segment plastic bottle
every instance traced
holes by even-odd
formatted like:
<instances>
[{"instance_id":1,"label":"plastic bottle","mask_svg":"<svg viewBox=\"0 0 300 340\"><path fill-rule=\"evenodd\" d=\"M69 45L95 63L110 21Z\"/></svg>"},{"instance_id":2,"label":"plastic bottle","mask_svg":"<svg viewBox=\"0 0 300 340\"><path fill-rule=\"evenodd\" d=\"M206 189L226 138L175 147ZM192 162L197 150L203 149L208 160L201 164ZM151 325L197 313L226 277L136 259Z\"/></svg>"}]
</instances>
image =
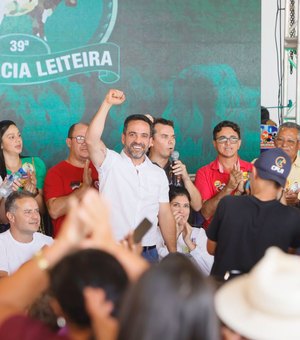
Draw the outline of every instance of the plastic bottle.
<instances>
[{"instance_id":1,"label":"plastic bottle","mask_svg":"<svg viewBox=\"0 0 300 340\"><path fill-rule=\"evenodd\" d=\"M27 176L27 173L23 170L25 169L20 168L18 171L10 175L9 176L8 178L4 180L0 187L0 197L4 197L4 198L8 197L11 192L13 191L12 187L15 180Z\"/></svg>"}]
</instances>

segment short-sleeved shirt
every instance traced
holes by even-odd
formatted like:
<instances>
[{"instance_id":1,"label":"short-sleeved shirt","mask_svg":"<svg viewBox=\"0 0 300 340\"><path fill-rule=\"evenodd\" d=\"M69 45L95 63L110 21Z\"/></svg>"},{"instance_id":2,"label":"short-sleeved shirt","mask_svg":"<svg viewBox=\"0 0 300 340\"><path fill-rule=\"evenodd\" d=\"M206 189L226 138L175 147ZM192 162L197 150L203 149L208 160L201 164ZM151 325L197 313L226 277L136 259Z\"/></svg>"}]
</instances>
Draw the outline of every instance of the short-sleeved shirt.
<instances>
[{"instance_id":1,"label":"short-sleeved shirt","mask_svg":"<svg viewBox=\"0 0 300 340\"><path fill-rule=\"evenodd\" d=\"M36 231L33 235L33 241L26 243L19 242L14 239L9 229L8 230L0 234L0 271L5 271L9 275L15 272L21 265L27 261L39 250L44 246L52 244L53 240L52 238Z\"/></svg>"},{"instance_id":2,"label":"short-sleeved shirt","mask_svg":"<svg viewBox=\"0 0 300 340\"><path fill-rule=\"evenodd\" d=\"M46 203L50 199L69 195L75 190L79 188L82 184L84 168L75 166L66 161L62 161L48 170L45 180L44 189L44 195ZM56 236L63 221L65 216L64 215L52 220L54 231L54 236ZM97 189L99 188L98 174L93 164L90 162L90 167L92 171L93 186Z\"/></svg>"},{"instance_id":3,"label":"short-sleeved shirt","mask_svg":"<svg viewBox=\"0 0 300 340\"><path fill-rule=\"evenodd\" d=\"M203 167L199 169L196 173L195 181L195 185L199 191L204 202L214 197L218 193L224 189L228 182L230 177L230 173L224 171L223 167L218 160L218 157L214 161ZM241 171L243 172L244 181L247 181L249 177L249 174L252 170L252 164L248 162L238 159L238 163ZM207 227L212 219L208 219L210 220L205 221L204 226ZM235 193L235 189L231 194L233 195Z\"/></svg>"},{"instance_id":4,"label":"short-sleeved shirt","mask_svg":"<svg viewBox=\"0 0 300 340\"><path fill-rule=\"evenodd\" d=\"M219 203L213 219L206 232L209 239L217 243L215 254L214 262L211 273L218 278L223 278L227 270L238 270L246 274L263 256L266 250L272 246L276 246L286 252L290 248L298 248L300 245L300 214L297 208L283 205L278 200L262 201L253 196L225 196Z\"/></svg>"},{"instance_id":5,"label":"short-sleeved shirt","mask_svg":"<svg viewBox=\"0 0 300 340\"><path fill-rule=\"evenodd\" d=\"M298 155L295 160L292 164L291 170L287 179L286 185L285 188L289 190L293 185L297 184L297 185L300 190L300 158ZM298 198L299 200L300 198L300 193L299 191Z\"/></svg>"},{"instance_id":6,"label":"short-sleeved shirt","mask_svg":"<svg viewBox=\"0 0 300 340\"><path fill-rule=\"evenodd\" d=\"M159 167L154 165L147 156L142 164L135 166L130 158L122 150L121 154L114 151L107 149L107 154L101 166L97 168L101 179L100 184L100 190L106 198L110 205L111 215L111 221L114 233L117 240L123 239L130 231L134 230L145 217L152 223L152 227L142 239L142 246L151 246L156 244L156 230L158 222L159 203L169 203L168 193L169 189L168 181L165 172Z\"/></svg>"},{"instance_id":7,"label":"short-sleeved shirt","mask_svg":"<svg viewBox=\"0 0 300 340\"><path fill-rule=\"evenodd\" d=\"M42 189L44 185L44 181L46 173L46 167L44 162L38 157L21 157L22 165L22 166L26 163L28 163L32 165L35 171L37 180L37 187L38 189ZM7 169L7 174L10 175L11 173L11 171Z\"/></svg>"}]
</instances>

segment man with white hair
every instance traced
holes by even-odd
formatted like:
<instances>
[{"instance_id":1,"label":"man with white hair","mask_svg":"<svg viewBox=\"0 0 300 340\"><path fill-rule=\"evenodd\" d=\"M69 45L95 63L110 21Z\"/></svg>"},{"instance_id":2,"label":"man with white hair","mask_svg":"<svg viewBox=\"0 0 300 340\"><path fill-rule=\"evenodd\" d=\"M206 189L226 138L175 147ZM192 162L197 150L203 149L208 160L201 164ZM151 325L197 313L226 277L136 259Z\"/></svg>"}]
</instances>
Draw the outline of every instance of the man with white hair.
<instances>
[{"instance_id":1,"label":"man with white hair","mask_svg":"<svg viewBox=\"0 0 300 340\"><path fill-rule=\"evenodd\" d=\"M300 126L293 122L287 122L280 125L279 130L275 139L275 146L282 149L287 153L291 160L292 164L291 170L288 177L285 188L284 198L287 204L293 206L299 207L300 193L300 157L298 156L298 152L300 149Z\"/></svg>"}]
</instances>

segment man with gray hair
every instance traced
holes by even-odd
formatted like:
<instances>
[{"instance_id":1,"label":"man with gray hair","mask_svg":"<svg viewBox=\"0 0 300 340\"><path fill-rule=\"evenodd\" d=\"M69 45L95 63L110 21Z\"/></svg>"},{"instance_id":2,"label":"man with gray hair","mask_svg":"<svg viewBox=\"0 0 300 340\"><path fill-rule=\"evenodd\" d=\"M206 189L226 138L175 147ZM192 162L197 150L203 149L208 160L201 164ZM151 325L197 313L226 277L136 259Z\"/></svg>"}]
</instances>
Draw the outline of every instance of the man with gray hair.
<instances>
[{"instance_id":1,"label":"man with gray hair","mask_svg":"<svg viewBox=\"0 0 300 340\"><path fill-rule=\"evenodd\" d=\"M41 233L37 232L40 226L40 222L41 220L38 205L32 194L26 191L15 191L8 196L5 203L5 212L11 228L0 234L0 278L11 274L17 270L21 265L27 261L39 250L46 245L50 245L53 241L52 238Z\"/></svg>"},{"instance_id":2,"label":"man with gray hair","mask_svg":"<svg viewBox=\"0 0 300 340\"><path fill-rule=\"evenodd\" d=\"M280 125L278 133L275 139L275 146L282 149L287 153L291 160L292 164L291 170L286 183L284 197L288 205L297 206L299 207L300 193L300 158L298 155L298 151L300 148L300 127L298 124L291 122L287 122Z\"/></svg>"}]
</instances>

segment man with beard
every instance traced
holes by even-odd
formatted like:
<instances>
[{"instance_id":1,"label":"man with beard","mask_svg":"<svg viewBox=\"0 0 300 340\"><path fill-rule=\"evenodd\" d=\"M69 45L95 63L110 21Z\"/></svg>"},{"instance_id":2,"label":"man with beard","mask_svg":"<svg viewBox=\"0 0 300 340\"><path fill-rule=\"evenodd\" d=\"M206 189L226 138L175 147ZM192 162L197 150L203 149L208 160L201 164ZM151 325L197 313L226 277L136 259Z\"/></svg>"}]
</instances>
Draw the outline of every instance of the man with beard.
<instances>
[{"instance_id":1,"label":"man with beard","mask_svg":"<svg viewBox=\"0 0 300 340\"><path fill-rule=\"evenodd\" d=\"M121 105L125 100L125 94L118 90L110 90L88 128L86 136L86 142L88 146L90 157L101 177L100 190L109 202L111 210L111 222L116 239L121 240L134 230L145 217L152 223L151 230L142 238L143 256L153 263L159 260L156 248L157 232L157 225L159 224L164 240L170 252L176 251L176 241L175 222L170 209L168 194L169 188L167 178L163 170L152 163L145 154L152 142L152 124L148 117L141 115L131 115L125 119L121 143L125 146L120 154L108 149L101 139L105 124L106 118L110 109L114 105Z\"/></svg>"}]
</instances>

